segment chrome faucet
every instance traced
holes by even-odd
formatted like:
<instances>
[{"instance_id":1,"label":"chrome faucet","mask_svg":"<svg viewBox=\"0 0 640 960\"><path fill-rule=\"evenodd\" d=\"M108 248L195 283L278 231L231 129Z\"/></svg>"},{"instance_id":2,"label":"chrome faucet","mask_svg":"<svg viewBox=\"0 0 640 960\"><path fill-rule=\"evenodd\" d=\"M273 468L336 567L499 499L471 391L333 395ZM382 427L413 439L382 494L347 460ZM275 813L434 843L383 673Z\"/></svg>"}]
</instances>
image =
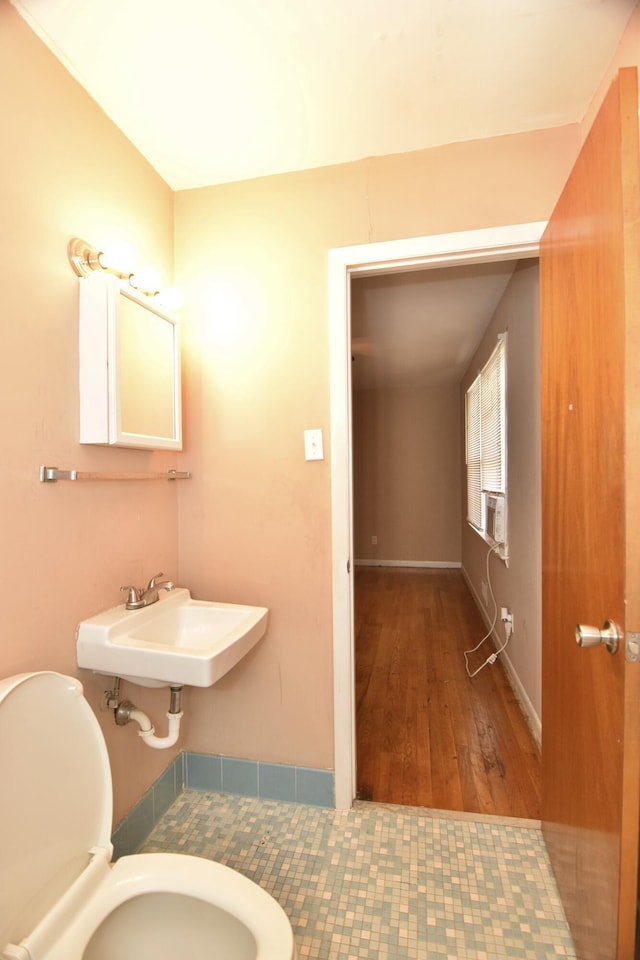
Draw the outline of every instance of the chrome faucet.
<instances>
[{"instance_id":1,"label":"chrome faucet","mask_svg":"<svg viewBox=\"0 0 640 960\"><path fill-rule=\"evenodd\" d=\"M151 578L146 589L127 585L120 587L121 591L128 591L128 598L125 605L127 610L136 610L150 605L158 601L159 597L158 591L162 589L170 591L174 588L174 584L171 580L164 581L158 580L164 574L161 572Z\"/></svg>"}]
</instances>

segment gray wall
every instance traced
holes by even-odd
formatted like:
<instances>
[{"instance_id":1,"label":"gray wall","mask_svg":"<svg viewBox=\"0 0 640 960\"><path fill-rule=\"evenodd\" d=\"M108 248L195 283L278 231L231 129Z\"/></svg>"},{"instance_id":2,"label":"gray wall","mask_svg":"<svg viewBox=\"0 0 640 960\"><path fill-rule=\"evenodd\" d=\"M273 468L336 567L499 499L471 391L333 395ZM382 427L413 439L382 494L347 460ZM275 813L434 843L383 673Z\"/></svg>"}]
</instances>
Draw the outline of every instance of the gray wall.
<instances>
[{"instance_id":1,"label":"gray wall","mask_svg":"<svg viewBox=\"0 0 640 960\"><path fill-rule=\"evenodd\" d=\"M354 539L356 560L445 564L460 564L460 496L461 456L459 438L461 428L459 391L456 384L439 386L353 391ZM377 536L377 546L371 543L372 536Z\"/></svg>"},{"instance_id":2,"label":"gray wall","mask_svg":"<svg viewBox=\"0 0 640 960\"><path fill-rule=\"evenodd\" d=\"M514 615L514 632L503 657L529 716L533 731L539 738L541 705L541 524L539 274L537 261L522 261L518 266L461 384L461 403L466 390L494 347L498 332L507 331L507 472L509 557L508 566L493 555L490 561L491 580L498 607L507 606ZM462 564L466 578L489 623L494 615L491 600L483 602L483 584L486 580L487 543L463 520L462 543ZM462 501L464 518L466 514L464 467L463 461ZM501 643L504 638L503 626L498 622L498 638ZM464 443L464 428L460 434L462 450Z\"/></svg>"}]
</instances>

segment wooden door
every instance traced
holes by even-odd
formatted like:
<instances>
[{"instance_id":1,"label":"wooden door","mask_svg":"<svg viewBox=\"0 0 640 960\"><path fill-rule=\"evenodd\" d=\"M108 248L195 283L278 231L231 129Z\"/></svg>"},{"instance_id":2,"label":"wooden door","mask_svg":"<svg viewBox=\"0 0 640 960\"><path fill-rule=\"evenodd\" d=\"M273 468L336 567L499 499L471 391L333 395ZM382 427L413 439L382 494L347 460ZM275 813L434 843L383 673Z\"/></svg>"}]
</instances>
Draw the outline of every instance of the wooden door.
<instances>
[{"instance_id":1,"label":"wooden door","mask_svg":"<svg viewBox=\"0 0 640 960\"><path fill-rule=\"evenodd\" d=\"M640 224L637 79L635 69L623 69L610 89L545 232L541 249L543 566L543 830L580 960L630 960L634 955L639 819L640 664L626 661L624 639L616 655L603 646L586 649L578 647L573 630L578 622L602 627L605 620L615 621L626 634L640 631Z\"/></svg>"}]
</instances>

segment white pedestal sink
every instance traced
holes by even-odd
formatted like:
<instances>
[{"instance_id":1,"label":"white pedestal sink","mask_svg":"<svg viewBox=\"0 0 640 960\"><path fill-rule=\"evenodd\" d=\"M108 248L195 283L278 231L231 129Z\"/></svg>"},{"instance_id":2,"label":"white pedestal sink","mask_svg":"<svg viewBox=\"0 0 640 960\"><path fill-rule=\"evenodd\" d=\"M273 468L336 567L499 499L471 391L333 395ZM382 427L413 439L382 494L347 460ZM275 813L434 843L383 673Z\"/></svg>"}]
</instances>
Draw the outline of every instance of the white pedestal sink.
<instances>
[{"instance_id":1,"label":"white pedestal sink","mask_svg":"<svg viewBox=\"0 0 640 960\"><path fill-rule=\"evenodd\" d=\"M262 607L194 600L187 589L175 588L156 602L138 610L127 610L125 604L110 609L80 623L76 635L77 659L78 665L102 674L120 676L140 685L159 686L168 684L207 687L213 685L253 648L266 630L269 609Z\"/></svg>"}]
</instances>

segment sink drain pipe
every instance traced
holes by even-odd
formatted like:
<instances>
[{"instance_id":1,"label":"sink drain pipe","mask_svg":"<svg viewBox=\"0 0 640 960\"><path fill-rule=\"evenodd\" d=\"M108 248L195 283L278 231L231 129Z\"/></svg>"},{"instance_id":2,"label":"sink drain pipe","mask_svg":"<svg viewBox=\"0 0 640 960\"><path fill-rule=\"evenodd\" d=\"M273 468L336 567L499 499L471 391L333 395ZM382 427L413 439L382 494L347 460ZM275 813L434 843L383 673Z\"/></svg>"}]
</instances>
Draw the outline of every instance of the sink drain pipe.
<instances>
[{"instance_id":1,"label":"sink drain pipe","mask_svg":"<svg viewBox=\"0 0 640 960\"><path fill-rule=\"evenodd\" d=\"M148 716L129 701L122 701L115 707L115 722L119 725L125 725L131 721L137 722L140 728L138 733L148 747L155 749L166 749L174 745L178 740L181 720L183 715L180 705L181 700L182 686L171 686L171 695L169 711L166 715L168 720L168 734L164 737L155 736L155 729Z\"/></svg>"}]
</instances>

